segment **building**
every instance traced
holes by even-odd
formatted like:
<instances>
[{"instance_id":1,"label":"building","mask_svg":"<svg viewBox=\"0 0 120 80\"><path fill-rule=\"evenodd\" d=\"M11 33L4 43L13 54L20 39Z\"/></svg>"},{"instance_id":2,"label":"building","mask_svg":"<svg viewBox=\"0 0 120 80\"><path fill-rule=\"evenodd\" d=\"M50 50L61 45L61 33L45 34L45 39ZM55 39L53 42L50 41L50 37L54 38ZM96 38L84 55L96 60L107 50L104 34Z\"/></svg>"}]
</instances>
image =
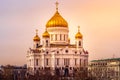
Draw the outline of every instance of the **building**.
<instances>
[{"instance_id":1,"label":"building","mask_svg":"<svg viewBox=\"0 0 120 80\"><path fill-rule=\"evenodd\" d=\"M56 10L55 14L51 17L46 24L45 31L42 35L42 38L40 38L38 34L38 30L36 30L36 34L33 39L33 47L28 50L27 53L27 67L29 72L34 73L39 70L49 69L54 71L57 68L61 70L63 70L67 69L68 74L70 74L70 71L71 73L73 69L78 69L78 68L83 70L87 70L88 64L88 52L84 50L83 45L83 36L80 32L80 27L78 27L78 32L76 32L75 39L75 44L71 44L70 42L69 33L69 27L67 22L60 14L58 10L58 2L56 2Z\"/></svg>"},{"instance_id":2,"label":"building","mask_svg":"<svg viewBox=\"0 0 120 80\"><path fill-rule=\"evenodd\" d=\"M96 78L100 80L120 80L120 58L112 58L110 59L106 59L96 60L92 60L89 65L89 76L92 77Z\"/></svg>"}]
</instances>

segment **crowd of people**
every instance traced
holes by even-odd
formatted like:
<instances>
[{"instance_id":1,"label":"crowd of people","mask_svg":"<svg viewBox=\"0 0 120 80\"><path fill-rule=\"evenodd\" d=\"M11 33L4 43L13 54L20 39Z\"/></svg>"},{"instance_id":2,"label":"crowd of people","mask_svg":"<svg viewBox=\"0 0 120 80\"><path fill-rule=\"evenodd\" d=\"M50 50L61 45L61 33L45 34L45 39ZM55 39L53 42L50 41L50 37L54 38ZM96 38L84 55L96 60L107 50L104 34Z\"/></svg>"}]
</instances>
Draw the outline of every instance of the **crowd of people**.
<instances>
[{"instance_id":1,"label":"crowd of people","mask_svg":"<svg viewBox=\"0 0 120 80\"><path fill-rule=\"evenodd\" d=\"M69 70L67 67L62 69L58 68L57 68L53 71L50 70L52 69L47 69L37 70L34 74L30 74L30 72L25 68L16 68L18 69L14 68L5 68L2 70L0 70L0 80L64 80L64 78L69 77L67 78L72 78L78 75L79 76L81 75L77 74L75 73L77 73L75 68L75 70Z\"/></svg>"}]
</instances>

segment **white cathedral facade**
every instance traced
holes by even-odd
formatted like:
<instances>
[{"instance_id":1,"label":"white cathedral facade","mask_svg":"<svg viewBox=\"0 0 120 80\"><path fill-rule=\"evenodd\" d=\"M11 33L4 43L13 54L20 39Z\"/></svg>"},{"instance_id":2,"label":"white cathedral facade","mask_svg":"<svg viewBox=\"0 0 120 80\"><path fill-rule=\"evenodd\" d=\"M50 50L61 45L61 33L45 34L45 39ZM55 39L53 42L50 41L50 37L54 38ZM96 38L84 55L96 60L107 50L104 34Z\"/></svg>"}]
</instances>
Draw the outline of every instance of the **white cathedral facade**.
<instances>
[{"instance_id":1,"label":"white cathedral facade","mask_svg":"<svg viewBox=\"0 0 120 80\"><path fill-rule=\"evenodd\" d=\"M39 37L38 32L38 30L36 30L36 34L34 38L33 39L33 47L28 50L27 55L27 68L30 72L34 72L38 70L49 68L52 70L55 70L55 68L63 69L67 67L68 70L72 70L76 68L78 68L87 69L88 65L88 52L84 50L83 45L83 36L80 32L80 28L78 28L78 31L75 36L75 44L71 44L70 42L69 33L69 27L67 22L60 14L57 7L58 3L56 1L56 11L54 15L52 17L46 24L45 31L42 35L42 37Z\"/></svg>"}]
</instances>

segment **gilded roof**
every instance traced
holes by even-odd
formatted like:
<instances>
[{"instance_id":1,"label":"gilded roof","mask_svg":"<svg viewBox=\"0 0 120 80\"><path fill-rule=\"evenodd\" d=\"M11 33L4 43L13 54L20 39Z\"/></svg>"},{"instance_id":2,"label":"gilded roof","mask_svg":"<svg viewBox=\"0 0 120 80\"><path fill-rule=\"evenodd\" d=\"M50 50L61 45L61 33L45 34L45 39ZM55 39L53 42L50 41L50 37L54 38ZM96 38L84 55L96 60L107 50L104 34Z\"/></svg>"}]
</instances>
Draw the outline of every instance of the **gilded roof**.
<instances>
[{"instance_id":1,"label":"gilded roof","mask_svg":"<svg viewBox=\"0 0 120 80\"><path fill-rule=\"evenodd\" d=\"M43 33L42 37L45 38L49 38L50 36L50 35L47 30Z\"/></svg>"},{"instance_id":2,"label":"gilded roof","mask_svg":"<svg viewBox=\"0 0 120 80\"><path fill-rule=\"evenodd\" d=\"M51 27L68 27L68 24L66 20L60 15L58 11L56 11L56 12L51 19L47 22L46 27L46 28Z\"/></svg>"},{"instance_id":3,"label":"gilded roof","mask_svg":"<svg viewBox=\"0 0 120 80\"><path fill-rule=\"evenodd\" d=\"M33 41L40 41L40 37L38 35L38 30L36 30L36 36L34 36Z\"/></svg>"},{"instance_id":4,"label":"gilded roof","mask_svg":"<svg viewBox=\"0 0 120 80\"><path fill-rule=\"evenodd\" d=\"M83 36L82 35L79 31L75 36L76 39L82 39Z\"/></svg>"},{"instance_id":5,"label":"gilded roof","mask_svg":"<svg viewBox=\"0 0 120 80\"><path fill-rule=\"evenodd\" d=\"M78 31L76 35L75 36L76 39L82 39L83 37L81 33L80 32L80 26L78 26Z\"/></svg>"},{"instance_id":6,"label":"gilded roof","mask_svg":"<svg viewBox=\"0 0 120 80\"><path fill-rule=\"evenodd\" d=\"M93 60L90 62L94 62L105 61L114 61L115 60L120 61L120 58L110 58L108 59L103 59L97 60Z\"/></svg>"},{"instance_id":7,"label":"gilded roof","mask_svg":"<svg viewBox=\"0 0 120 80\"><path fill-rule=\"evenodd\" d=\"M32 39L35 41L40 41L40 37L37 35Z\"/></svg>"}]
</instances>

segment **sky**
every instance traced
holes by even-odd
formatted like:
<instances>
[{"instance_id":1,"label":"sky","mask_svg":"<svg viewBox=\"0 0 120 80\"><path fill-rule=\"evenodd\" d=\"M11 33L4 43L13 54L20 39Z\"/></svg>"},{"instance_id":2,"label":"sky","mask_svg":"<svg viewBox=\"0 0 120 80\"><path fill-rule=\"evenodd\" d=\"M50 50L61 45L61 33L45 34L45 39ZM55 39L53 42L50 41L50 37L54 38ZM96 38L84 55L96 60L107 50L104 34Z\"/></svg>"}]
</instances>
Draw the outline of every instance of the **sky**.
<instances>
[{"instance_id":1,"label":"sky","mask_svg":"<svg viewBox=\"0 0 120 80\"><path fill-rule=\"evenodd\" d=\"M84 49L88 51L89 53L89 60L111 58L116 57L116 58L120 57L120 4L119 6L120 0L58 0L59 4L59 11L60 13L68 23L69 27L69 35L71 39L71 43L74 44L75 42L75 35L77 32L77 27L80 26L80 30L83 35L83 42ZM56 0L0 0L0 64L3 65L9 64L14 65L22 65L26 64L26 58L27 50L31 47L33 47L33 38L35 35L35 30L38 29L40 38L45 29L45 26L48 20L54 15L55 11L55 4Z\"/></svg>"}]
</instances>

